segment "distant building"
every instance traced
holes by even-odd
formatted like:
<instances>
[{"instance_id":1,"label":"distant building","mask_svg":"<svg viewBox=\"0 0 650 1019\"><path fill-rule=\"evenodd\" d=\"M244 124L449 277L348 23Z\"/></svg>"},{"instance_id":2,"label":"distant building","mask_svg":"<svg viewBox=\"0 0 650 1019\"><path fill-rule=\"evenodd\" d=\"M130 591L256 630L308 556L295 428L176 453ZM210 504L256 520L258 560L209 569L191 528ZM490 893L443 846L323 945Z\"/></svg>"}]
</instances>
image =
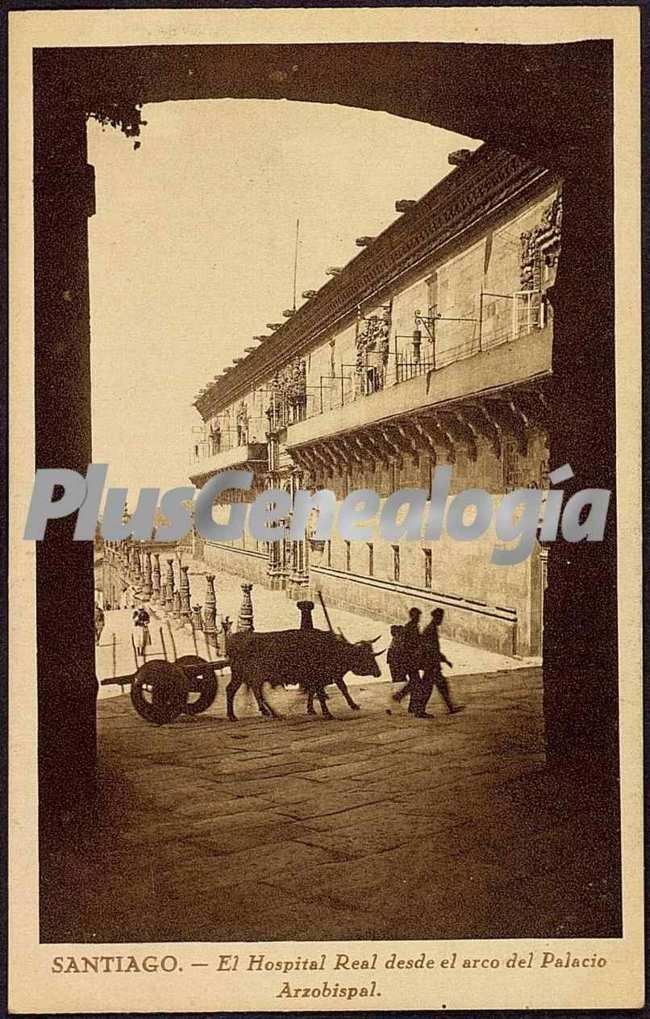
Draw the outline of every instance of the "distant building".
<instances>
[{"instance_id":1,"label":"distant building","mask_svg":"<svg viewBox=\"0 0 650 1019\"><path fill-rule=\"evenodd\" d=\"M256 475L255 495L266 487L327 487L340 499L356 488L374 488L383 498L399 487L429 487L435 464L454 464L452 495L465 488L484 488L498 500L505 491L524 486L544 486L549 466L546 395L552 370L552 308L549 296L560 255L561 181L517 156L487 144L458 161L456 168L417 203L398 203L406 211L381 234L369 240L359 254L238 363L206 387L194 402L204 425L192 452L191 482L200 487L219 470L248 468ZM414 603L426 611L442 605L447 636L500 652L525 656L541 654L545 553L539 546L525 563L508 567L490 564L494 535L471 541L400 542L290 541L262 546L247 537L236 543L204 542L204 558L215 567L302 597L309 588L322 590L328 603L389 620L400 619Z\"/></svg>"}]
</instances>

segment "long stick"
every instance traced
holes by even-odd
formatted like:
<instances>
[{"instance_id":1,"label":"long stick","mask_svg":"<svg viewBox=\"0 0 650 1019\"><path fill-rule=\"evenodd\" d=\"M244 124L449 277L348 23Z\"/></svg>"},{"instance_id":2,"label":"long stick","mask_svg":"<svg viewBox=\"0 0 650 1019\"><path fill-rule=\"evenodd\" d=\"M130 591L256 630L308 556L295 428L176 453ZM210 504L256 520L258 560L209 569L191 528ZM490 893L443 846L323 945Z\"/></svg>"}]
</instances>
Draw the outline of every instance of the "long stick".
<instances>
[{"instance_id":1,"label":"long stick","mask_svg":"<svg viewBox=\"0 0 650 1019\"><path fill-rule=\"evenodd\" d=\"M169 622L166 622L166 625L174 657L174 661L178 658L177 653L176 646L172 630Z\"/></svg>"},{"instance_id":2,"label":"long stick","mask_svg":"<svg viewBox=\"0 0 650 1019\"><path fill-rule=\"evenodd\" d=\"M296 227L294 263L293 284L293 304L292 306L294 311L296 310L297 272L298 256L299 228L300 222L297 218Z\"/></svg>"},{"instance_id":3,"label":"long stick","mask_svg":"<svg viewBox=\"0 0 650 1019\"><path fill-rule=\"evenodd\" d=\"M329 614L325 605L323 597L320 589L317 593L330 632L334 633L334 629L330 619Z\"/></svg>"},{"instance_id":4,"label":"long stick","mask_svg":"<svg viewBox=\"0 0 650 1019\"><path fill-rule=\"evenodd\" d=\"M159 630L161 645L165 661L168 661L166 647L164 639L162 626Z\"/></svg>"}]
</instances>

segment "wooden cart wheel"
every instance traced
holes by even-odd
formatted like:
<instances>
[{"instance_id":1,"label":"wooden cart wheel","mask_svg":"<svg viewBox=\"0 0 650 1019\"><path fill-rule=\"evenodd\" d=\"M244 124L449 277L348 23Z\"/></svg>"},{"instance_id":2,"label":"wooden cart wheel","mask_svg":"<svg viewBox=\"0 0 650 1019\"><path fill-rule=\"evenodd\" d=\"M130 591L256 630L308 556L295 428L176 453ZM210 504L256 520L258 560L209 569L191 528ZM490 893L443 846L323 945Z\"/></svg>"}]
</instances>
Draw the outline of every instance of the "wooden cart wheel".
<instances>
[{"instance_id":1,"label":"wooden cart wheel","mask_svg":"<svg viewBox=\"0 0 650 1019\"><path fill-rule=\"evenodd\" d=\"M136 674L131 685L131 700L136 711L147 721L160 725L174 721L185 710L186 688L186 680L184 674L174 663L158 660L151 660L143 665Z\"/></svg>"},{"instance_id":2,"label":"wooden cart wheel","mask_svg":"<svg viewBox=\"0 0 650 1019\"><path fill-rule=\"evenodd\" d=\"M188 714L195 715L207 710L213 703L218 691L218 681L213 665L200 657L193 655L184 655L176 660L175 665L183 669L187 680L187 698L183 711Z\"/></svg>"}]
</instances>

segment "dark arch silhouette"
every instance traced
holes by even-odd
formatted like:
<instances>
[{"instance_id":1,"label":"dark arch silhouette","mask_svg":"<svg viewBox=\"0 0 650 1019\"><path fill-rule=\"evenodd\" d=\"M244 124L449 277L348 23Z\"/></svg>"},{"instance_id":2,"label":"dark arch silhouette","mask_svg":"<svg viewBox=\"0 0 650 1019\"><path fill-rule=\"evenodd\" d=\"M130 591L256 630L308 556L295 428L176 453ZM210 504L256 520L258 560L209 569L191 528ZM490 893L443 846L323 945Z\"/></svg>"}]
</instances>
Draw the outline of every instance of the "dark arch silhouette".
<instances>
[{"instance_id":1,"label":"dark arch silhouette","mask_svg":"<svg viewBox=\"0 0 650 1019\"><path fill-rule=\"evenodd\" d=\"M87 220L94 210L93 170L86 163L85 121L90 113L138 134L138 104L186 99L263 98L335 103L392 113L486 140L560 172L564 179L563 255L554 291L553 422L550 437L552 465L571 464L579 486L615 488L615 464L612 115L612 47L606 40L561 45L533 46L426 43L79 48L35 51L34 65L36 397L36 466L65 466L84 472L91 459L89 325ZM561 766L578 751L593 764L600 784L617 771L617 708L615 508L612 504L605 542L571 547L560 541L551 546L544 640L544 706L550 766ZM39 769L42 825L94 793L95 705L92 545L72 542L70 521L50 524L47 540L37 549L39 728Z\"/></svg>"}]
</instances>

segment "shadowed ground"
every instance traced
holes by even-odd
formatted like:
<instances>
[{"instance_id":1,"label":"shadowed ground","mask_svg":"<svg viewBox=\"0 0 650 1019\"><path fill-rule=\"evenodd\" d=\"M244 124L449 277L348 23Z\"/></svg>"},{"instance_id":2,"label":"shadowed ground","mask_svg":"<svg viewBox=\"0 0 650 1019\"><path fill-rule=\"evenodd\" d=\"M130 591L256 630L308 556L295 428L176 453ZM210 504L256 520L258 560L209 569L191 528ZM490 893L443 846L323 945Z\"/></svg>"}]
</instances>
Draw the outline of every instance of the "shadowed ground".
<instances>
[{"instance_id":1,"label":"shadowed ground","mask_svg":"<svg viewBox=\"0 0 650 1019\"><path fill-rule=\"evenodd\" d=\"M453 692L468 706L463 714L447 716L433 693L434 720L415 720L389 699L394 687L383 683L357 686L353 692L363 711L352 714L332 687L329 703L337 721L312 720L304 714L304 699L294 690L273 691L269 700L288 717L280 721L262 720L247 693L238 695L238 724L225 722L223 688L210 712L163 727L150 726L135 714L126 695L99 704L100 798L95 815L68 829L65 840L51 854L51 881L42 889L41 938L45 941L178 941L617 936L619 897L615 813L589 773L577 765L562 773L546 771L543 754L540 670L524 670L452 679Z\"/></svg>"}]
</instances>

